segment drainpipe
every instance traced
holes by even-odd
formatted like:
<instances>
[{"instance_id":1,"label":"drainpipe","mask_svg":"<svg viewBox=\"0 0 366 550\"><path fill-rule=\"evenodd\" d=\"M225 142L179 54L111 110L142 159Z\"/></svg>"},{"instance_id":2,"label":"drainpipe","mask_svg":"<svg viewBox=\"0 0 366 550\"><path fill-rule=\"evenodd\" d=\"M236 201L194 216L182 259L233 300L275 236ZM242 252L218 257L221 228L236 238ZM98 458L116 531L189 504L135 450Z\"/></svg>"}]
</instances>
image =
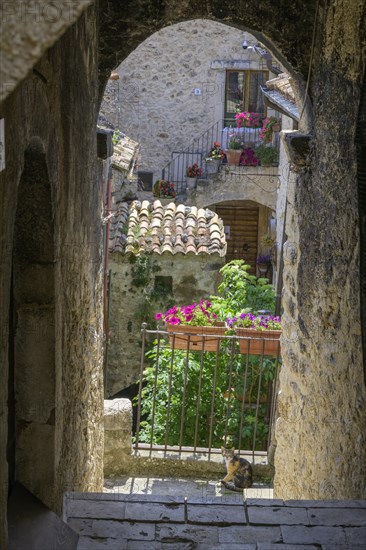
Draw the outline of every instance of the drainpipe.
<instances>
[{"instance_id":1,"label":"drainpipe","mask_svg":"<svg viewBox=\"0 0 366 550\"><path fill-rule=\"evenodd\" d=\"M108 314L109 310L108 303L108 286L109 282L108 263L109 245L110 223L111 201L111 185L112 167L111 158L113 154L113 143L112 141L113 131L101 128L97 128L97 158L103 161L102 203L103 207L103 218L106 218L106 222L103 226L103 251L104 255L103 292L103 323L105 342L104 365L104 381L106 376L106 361L109 333L109 329ZM107 181L107 189L104 188Z\"/></svg>"},{"instance_id":2,"label":"drainpipe","mask_svg":"<svg viewBox=\"0 0 366 550\"><path fill-rule=\"evenodd\" d=\"M105 212L105 216L107 220L105 228L105 248L104 271L104 287L103 291L104 297L104 324L106 340L108 340L108 332L107 305L107 297L108 285L109 273L108 269L109 253L109 246L110 224L111 202L111 180L112 172L110 162L108 168L107 183L107 208Z\"/></svg>"},{"instance_id":3,"label":"drainpipe","mask_svg":"<svg viewBox=\"0 0 366 550\"><path fill-rule=\"evenodd\" d=\"M105 227L104 244L104 268L103 291L103 311L104 325L105 343L104 366L104 388L106 391L106 379L107 365L109 334L109 307L110 281L109 258L109 247L110 225L111 203L111 189L112 167L109 158L107 162L107 206L105 213L107 220Z\"/></svg>"}]
</instances>

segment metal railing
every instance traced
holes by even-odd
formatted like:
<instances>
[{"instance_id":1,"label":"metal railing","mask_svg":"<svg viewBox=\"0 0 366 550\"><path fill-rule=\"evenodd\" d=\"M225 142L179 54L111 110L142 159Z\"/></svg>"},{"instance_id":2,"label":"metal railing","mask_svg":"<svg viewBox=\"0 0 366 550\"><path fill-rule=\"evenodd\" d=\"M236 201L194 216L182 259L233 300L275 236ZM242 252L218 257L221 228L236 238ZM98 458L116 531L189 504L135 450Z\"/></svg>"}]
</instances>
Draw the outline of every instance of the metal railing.
<instances>
[{"instance_id":1,"label":"metal railing","mask_svg":"<svg viewBox=\"0 0 366 550\"><path fill-rule=\"evenodd\" d=\"M186 181L186 168L196 163L201 168L202 172L201 178L206 180L209 174L205 160L215 141L219 141L224 151L228 146L231 136L235 136L241 143L243 147L254 147L260 144L260 128L236 128L233 120L224 119L217 122L202 134L193 140L187 148L182 151L172 151L172 159L162 170L162 179L167 180L174 184L177 193L179 194L185 191L187 186ZM248 171L248 166L238 166L238 169L242 168L243 173ZM260 168L256 167L252 167L256 175L260 172ZM222 161L223 166L227 164L226 157Z\"/></svg>"},{"instance_id":2,"label":"metal railing","mask_svg":"<svg viewBox=\"0 0 366 550\"><path fill-rule=\"evenodd\" d=\"M142 329L142 352L138 394L134 401L137 412L137 422L134 437L134 448L140 450L160 450L181 454L185 452L195 454L205 452L210 456L221 452L221 446L234 446L240 454L265 455L270 441L280 360L280 341L269 338L256 338L227 334L224 327L211 327L211 333L203 332L204 327L194 327L202 330L198 336L187 332L192 328L183 326L171 331ZM270 343L272 349L268 352L266 348Z\"/></svg>"}]
</instances>

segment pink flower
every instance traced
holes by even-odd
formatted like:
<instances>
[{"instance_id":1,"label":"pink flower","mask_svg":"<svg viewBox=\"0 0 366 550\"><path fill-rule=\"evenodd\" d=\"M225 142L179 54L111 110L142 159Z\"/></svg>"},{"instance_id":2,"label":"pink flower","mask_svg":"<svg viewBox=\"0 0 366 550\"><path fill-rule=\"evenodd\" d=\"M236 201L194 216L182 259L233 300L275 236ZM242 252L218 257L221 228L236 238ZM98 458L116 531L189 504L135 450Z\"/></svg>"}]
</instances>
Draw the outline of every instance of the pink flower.
<instances>
[{"instance_id":1,"label":"pink flower","mask_svg":"<svg viewBox=\"0 0 366 550\"><path fill-rule=\"evenodd\" d=\"M159 320L162 319L163 315L162 313L156 313L155 318L155 320Z\"/></svg>"},{"instance_id":2,"label":"pink flower","mask_svg":"<svg viewBox=\"0 0 366 550\"><path fill-rule=\"evenodd\" d=\"M172 325L178 325L182 322L181 321L178 317L172 317L169 319L169 323Z\"/></svg>"}]
</instances>

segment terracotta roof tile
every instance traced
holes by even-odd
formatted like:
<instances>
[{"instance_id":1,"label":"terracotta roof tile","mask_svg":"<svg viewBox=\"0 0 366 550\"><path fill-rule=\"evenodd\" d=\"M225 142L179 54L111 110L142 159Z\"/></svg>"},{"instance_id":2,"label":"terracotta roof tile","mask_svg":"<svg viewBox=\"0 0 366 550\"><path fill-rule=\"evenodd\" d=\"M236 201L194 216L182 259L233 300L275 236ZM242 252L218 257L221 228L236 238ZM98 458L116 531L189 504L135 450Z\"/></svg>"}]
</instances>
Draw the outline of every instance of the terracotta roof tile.
<instances>
[{"instance_id":1,"label":"terracotta roof tile","mask_svg":"<svg viewBox=\"0 0 366 550\"><path fill-rule=\"evenodd\" d=\"M299 114L296 102L295 94L292 85L292 78L286 73L282 73L276 77L267 81L265 85L260 85L265 98L269 101L269 105L273 106L286 115L291 117L295 120L299 120Z\"/></svg>"},{"instance_id":2,"label":"terracotta roof tile","mask_svg":"<svg viewBox=\"0 0 366 550\"><path fill-rule=\"evenodd\" d=\"M199 209L182 205L177 206L173 202L164 207L157 199L152 205L147 201L134 201L129 207L127 203L118 203L115 211L110 221L110 230L109 251L114 252L128 252L136 254L146 251L161 254L165 252L173 254L218 254L224 257L226 250L226 242L222 222L215 213L207 209Z\"/></svg>"},{"instance_id":3,"label":"terracotta roof tile","mask_svg":"<svg viewBox=\"0 0 366 550\"><path fill-rule=\"evenodd\" d=\"M295 103L295 95L293 89L291 85L291 79L287 73L282 73L275 78L271 79L266 82L267 87L271 90L275 90L281 93L287 99L293 103Z\"/></svg>"},{"instance_id":4,"label":"terracotta roof tile","mask_svg":"<svg viewBox=\"0 0 366 550\"><path fill-rule=\"evenodd\" d=\"M118 170L126 172L130 170L133 165L133 161L136 157L138 153L139 149L139 143L135 141L124 135L122 136L117 144L114 144L113 150L112 161L112 166Z\"/></svg>"}]
</instances>

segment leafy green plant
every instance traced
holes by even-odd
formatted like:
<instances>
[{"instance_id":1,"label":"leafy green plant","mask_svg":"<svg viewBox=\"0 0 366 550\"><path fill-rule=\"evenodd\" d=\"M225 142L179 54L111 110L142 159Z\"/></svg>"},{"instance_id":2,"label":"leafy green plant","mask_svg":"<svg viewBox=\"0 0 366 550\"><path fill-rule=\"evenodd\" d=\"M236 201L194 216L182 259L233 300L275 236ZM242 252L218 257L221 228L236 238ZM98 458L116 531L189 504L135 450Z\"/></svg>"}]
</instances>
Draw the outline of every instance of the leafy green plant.
<instances>
[{"instance_id":1,"label":"leafy green plant","mask_svg":"<svg viewBox=\"0 0 366 550\"><path fill-rule=\"evenodd\" d=\"M279 158L279 149L271 146L260 145L255 148L255 156L259 159L262 166L267 165L278 164Z\"/></svg>"},{"instance_id":2,"label":"leafy green plant","mask_svg":"<svg viewBox=\"0 0 366 550\"><path fill-rule=\"evenodd\" d=\"M251 356L247 367L247 357L236 353L236 344L231 341L225 344L221 354L206 354L203 362L199 352L174 351L156 342L152 350L148 351L149 366L144 371L145 386L142 391L142 414L144 419L140 424L139 441L159 445L164 444L190 446L195 445L195 432L197 428L196 442L198 446L220 448L225 438L238 448L252 449L254 432L256 421L256 450L265 449L268 430L268 423L266 419L266 405L259 404L257 415L254 408L258 401L262 402L269 381L273 379L275 372L275 360ZM201 376L201 392L199 396L199 382ZM244 392L244 379L246 383ZM240 425L242 430L240 438Z\"/></svg>"},{"instance_id":3,"label":"leafy green plant","mask_svg":"<svg viewBox=\"0 0 366 550\"><path fill-rule=\"evenodd\" d=\"M222 267L220 271L222 280L218 288L218 292L220 296L210 296L211 309L217 316L219 321L223 321L234 316L239 312L251 312L257 315L259 310L265 310L273 314L275 307L275 294L273 286L269 284L267 279L257 277L248 273L250 265L246 264L244 260L233 260Z\"/></svg>"},{"instance_id":4,"label":"leafy green plant","mask_svg":"<svg viewBox=\"0 0 366 550\"><path fill-rule=\"evenodd\" d=\"M256 450L265 450L269 427L265 403L268 386L275 376L276 359L270 357L248 356L238 353L238 342L232 339L223 339L219 353L201 353L197 351L172 350L161 340L146 353L148 365L144 372L144 387L142 391L142 414L144 419L140 424L139 440L146 443L192 446L221 447L225 439L237 448L240 442L241 449L252 449L254 432L256 432ZM247 273L250 267L244 260L233 260L220 269L222 279L218 289L219 296L210 296L210 315L217 315L218 319L224 321L239 312L251 311L254 316L264 309L274 313L275 296L273 287L266 280ZM174 320L181 316L180 325L187 316L193 319L197 303L179 309L175 306L165 314Z\"/></svg>"},{"instance_id":5,"label":"leafy green plant","mask_svg":"<svg viewBox=\"0 0 366 550\"><path fill-rule=\"evenodd\" d=\"M242 146L240 141L234 138L233 138L229 141L228 145L228 149L235 150L240 150Z\"/></svg>"},{"instance_id":6,"label":"leafy green plant","mask_svg":"<svg viewBox=\"0 0 366 550\"><path fill-rule=\"evenodd\" d=\"M121 138L122 138L123 134L119 129L116 129L113 133L112 137L112 141L114 145L117 145Z\"/></svg>"},{"instance_id":7,"label":"leafy green plant","mask_svg":"<svg viewBox=\"0 0 366 550\"><path fill-rule=\"evenodd\" d=\"M140 255L138 256L132 256L133 261L132 272L132 284L137 287L142 287L146 286L149 282L150 278L151 262L150 256L146 255Z\"/></svg>"}]
</instances>

